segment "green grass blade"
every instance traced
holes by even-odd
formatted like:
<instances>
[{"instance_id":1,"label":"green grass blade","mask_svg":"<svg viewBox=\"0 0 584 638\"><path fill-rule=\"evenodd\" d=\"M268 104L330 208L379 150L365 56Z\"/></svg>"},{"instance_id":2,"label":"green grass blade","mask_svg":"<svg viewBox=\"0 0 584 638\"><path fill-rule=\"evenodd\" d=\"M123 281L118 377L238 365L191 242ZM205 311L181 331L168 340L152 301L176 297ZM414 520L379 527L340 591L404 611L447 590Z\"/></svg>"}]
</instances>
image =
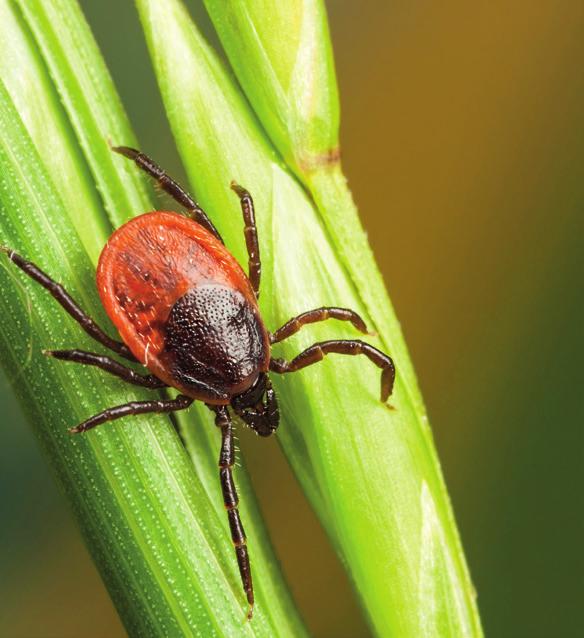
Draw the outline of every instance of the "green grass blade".
<instances>
[{"instance_id":1,"label":"green grass blade","mask_svg":"<svg viewBox=\"0 0 584 638\"><path fill-rule=\"evenodd\" d=\"M400 370L422 414L423 406L417 383L400 329L340 165L338 92L326 11L322 0L292 0L286 3L278 3L271 0L250 0L240 3L205 0L205 4L238 79L270 139L313 196L337 253L370 315L372 324L386 346L401 363Z\"/></svg>"},{"instance_id":2,"label":"green grass blade","mask_svg":"<svg viewBox=\"0 0 584 638\"><path fill-rule=\"evenodd\" d=\"M378 374L365 360L331 360L276 382L286 418L278 436L303 487L341 555L377 634L404 636L481 636L481 630L471 585L417 385L399 327L392 312L363 234L359 236L355 211L338 168L330 167L326 183L319 186L318 210L280 161L237 88L178 0L136 0L171 127L197 197L218 224L231 249L241 260L244 256L242 225L237 202L227 185L232 178L249 188L255 197L264 269L260 302L270 330L296 313L322 305L343 305L360 311L379 331L379 339L370 341L390 350L397 364L398 378L390 412L378 402ZM314 341L333 336L356 337L348 327L332 323L311 327L278 348L278 353L289 358ZM246 73L256 78L258 101L270 94L265 85L273 80L241 52L240 64L252 64ZM334 229L341 218L350 220L346 235ZM329 210L332 202L341 201L344 207L335 218ZM270 108L252 99L258 117ZM237 4L250 17L254 1ZM283 31L272 31L272 38L286 39ZM269 33L254 21L252 25L260 33Z\"/></svg>"},{"instance_id":3,"label":"green grass blade","mask_svg":"<svg viewBox=\"0 0 584 638\"><path fill-rule=\"evenodd\" d=\"M10 0L0 0L0 47L4 53L0 57L0 75L33 141L37 140L36 149L45 160L45 166L52 180L60 184L63 203L86 249L95 261L110 230L108 222L104 219L100 200L94 190L90 174L76 153L76 139L59 101L59 97L45 71L44 63L24 22L23 18Z\"/></svg>"},{"instance_id":4,"label":"green grass blade","mask_svg":"<svg viewBox=\"0 0 584 638\"><path fill-rule=\"evenodd\" d=\"M271 0L249 0L245 2L225 2L221 0L203 0L238 79L272 140L290 167L301 176L338 158L339 103L332 50L324 4L317 0L290 0L286 2L275 2Z\"/></svg>"},{"instance_id":5,"label":"green grass blade","mask_svg":"<svg viewBox=\"0 0 584 638\"><path fill-rule=\"evenodd\" d=\"M136 141L108 71L86 21L77 3L70 0L53 0L49 3L36 0L14 0L24 15L51 76L85 156L111 222L116 227L131 216L148 209L150 192L144 180L126 160L111 152L109 143L135 145Z\"/></svg>"},{"instance_id":6,"label":"green grass blade","mask_svg":"<svg viewBox=\"0 0 584 638\"><path fill-rule=\"evenodd\" d=\"M222 503L217 468L219 437L207 416L181 415L181 427L197 431L190 460L166 418L139 418L106 426L84 436L69 437L66 428L109 405L152 396L95 371L46 359L40 353L41 348L72 347L102 349L87 338L44 291L24 277L0 254L0 359L70 500L89 547L128 630L133 635L268 636L305 634L280 573L244 471L238 468L236 476L244 504L242 508L257 580L258 608L253 623L244 623L245 604ZM93 265L85 251L104 244L109 224L92 181L92 174L115 223L152 206L140 177L129 162L99 164L104 149L107 130L115 129L126 143L134 139L116 98L103 102L94 97L112 94L113 86L78 7L74 3L28 4L24 8L33 36L13 7L0 2L0 37L18 57L18 75L7 65L0 64L0 80L5 80L8 90L0 83L0 245L8 245L35 261L64 284L103 325L108 325L96 296ZM94 74L94 95L86 95L81 77ZM17 95L19 77L23 94L34 97L37 115L32 114L30 104ZM67 155L69 160L56 172L50 164L54 157ZM64 31L80 27L74 40ZM64 112L56 98L56 87L66 108ZM82 233L94 241L80 243ZM71 183L78 185L74 193L67 187ZM51 69L52 82L44 65Z\"/></svg>"},{"instance_id":7,"label":"green grass blade","mask_svg":"<svg viewBox=\"0 0 584 638\"><path fill-rule=\"evenodd\" d=\"M257 221L259 229L263 263L271 263L272 242L266 240L272 235L272 184L274 173L281 173L279 157L262 136L258 134L257 123L242 97L227 78L224 69L209 46L201 39L180 3L163 3L138 0L137 4L169 119L191 183L195 186L197 199L202 202L225 239L230 249L243 264L247 259L243 237L243 224L238 200L228 186L232 178L253 190L256 207L260 212ZM276 306L263 304L263 300L271 299L272 273L270 268L265 268L262 277L262 310L270 325L277 321ZM304 489L310 491L313 502L319 499L319 490L312 467L305 465L306 478ZM302 437L297 436L297 445L290 449L291 455L302 449ZM303 201L305 195L297 188L296 195ZM171 48L166 41L167 36L175 43ZM173 95L178 86L182 86L180 95Z\"/></svg>"},{"instance_id":8,"label":"green grass blade","mask_svg":"<svg viewBox=\"0 0 584 638\"><path fill-rule=\"evenodd\" d=\"M1 275L2 322L0 340L2 362L52 464L56 470L84 530L90 548L105 577L127 625L137 633L157 633L162 629L175 630L186 622L186 609L172 593L167 580L159 576L166 566L185 561L185 549L177 545L161 522L170 521L183 527L186 520L193 519L190 502L196 499L188 461L167 424L161 419L137 419L130 428L116 425L92 436L68 437L66 428L108 405L123 403L130 395L120 384L93 371L57 364L41 355L41 347L93 347L41 288L22 279L3 257ZM4 89L0 95L0 195L1 211L0 242L21 252L58 277L90 311L100 315L92 281L94 271L68 219L67 214ZM201 593L185 577L182 587L201 605ZM177 479L188 495L184 502L175 502L175 483ZM132 392L131 396L146 397L146 393Z\"/></svg>"}]
</instances>

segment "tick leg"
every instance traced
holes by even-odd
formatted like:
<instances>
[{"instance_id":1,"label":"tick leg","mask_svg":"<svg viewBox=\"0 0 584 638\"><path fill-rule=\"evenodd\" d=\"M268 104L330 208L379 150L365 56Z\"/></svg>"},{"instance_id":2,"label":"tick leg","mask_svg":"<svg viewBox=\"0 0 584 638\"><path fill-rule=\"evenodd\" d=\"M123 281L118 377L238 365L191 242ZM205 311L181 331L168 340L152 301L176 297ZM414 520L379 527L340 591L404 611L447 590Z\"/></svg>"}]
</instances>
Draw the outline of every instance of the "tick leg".
<instances>
[{"instance_id":1,"label":"tick leg","mask_svg":"<svg viewBox=\"0 0 584 638\"><path fill-rule=\"evenodd\" d=\"M238 507L239 500L231 471L235 461L233 437L233 426L226 406L208 406L215 414L215 425L221 429L222 440L219 458L219 472L224 502L227 514L238 565L243 586L249 606L247 618L251 619L253 615L254 601L254 596L249 557L246 544L246 538L243 526L239 516Z\"/></svg>"},{"instance_id":2,"label":"tick leg","mask_svg":"<svg viewBox=\"0 0 584 638\"><path fill-rule=\"evenodd\" d=\"M248 255L248 275L257 298L259 298L260 283L261 275L261 262L259 245L253 201L249 192L234 182L231 185L232 190L239 196L245 225L244 229L244 233Z\"/></svg>"},{"instance_id":3,"label":"tick leg","mask_svg":"<svg viewBox=\"0 0 584 638\"><path fill-rule=\"evenodd\" d=\"M359 340L331 340L314 344L302 352L289 362L282 359L270 359L270 370L276 373L287 373L299 370L322 360L328 353L335 353L347 355L365 355L377 366L382 369L381 378L381 401L386 402L392 392L395 378L395 369L392 359L384 353L370 345Z\"/></svg>"},{"instance_id":4,"label":"tick leg","mask_svg":"<svg viewBox=\"0 0 584 638\"><path fill-rule=\"evenodd\" d=\"M369 333L368 332L366 325L362 318L355 312L348 309L336 307L322 307L305 312L291 319L270 336L271 343L279 342L289 337L297 332L305 325L326 320L330 318L345 321L351 322L356 329L365 334Z\"/></svg>"},{"instance_id":5,"label":"tick leg","mask_svg":"<svg viewBox=\"0 0 584 638\"><path fill-rule=\"evenodd\" d=\"M167 413L182 410L188 408L195 399L182 395L178 395L174 400L158 400L152 401L132 402L107 409L93 416L75 427L68 431L73 434L85 432L106 422L112 421L130 415L137 415L149 413Z\"/></svg>"},{"instance_id":6,"label":"tick leg","mask_svg":"<svg viewBox=\"0 0 584 638\"><path fill-rule=\"evenodd\" d=\"M67 292L62 285L56 282L37 266L33 263L28 261L10 249L0 246L0 251L6 253L11 261L30 277L46 289L73 319L78 322L85 332L98 342L119 355L131 361L137 361L126 345L109 337L77 304Z\"/></svg>"},{"instance_id":7,"label":"tick leg","mask_svg":"<svg viewBox=\"0 0 584 638\"><path fill-rule=\"evenodd\" d=\"M44 354L60 360L69 361L97 367L118 377L129 383L140 386L153 389L168 387L165 383L153 375L141 375L121 364L110 357L76 349L71 350L45 350Z\"/></svg>"},{"instance_id":8,"label":"tick leg","mask_svg":"<svg viewBox=\"0 0 584 638\"><path fill-rule=\"evenodd\" d=\"M164 191L182 206L187 209L188 213L202 226L210 232L223 244L223 240L217 230L204 211L187 192L148 156L135 149L123 146L112 147L112 150L134 161L138 167L152 177L160 187Z\"/></svg>"}]
</instances>

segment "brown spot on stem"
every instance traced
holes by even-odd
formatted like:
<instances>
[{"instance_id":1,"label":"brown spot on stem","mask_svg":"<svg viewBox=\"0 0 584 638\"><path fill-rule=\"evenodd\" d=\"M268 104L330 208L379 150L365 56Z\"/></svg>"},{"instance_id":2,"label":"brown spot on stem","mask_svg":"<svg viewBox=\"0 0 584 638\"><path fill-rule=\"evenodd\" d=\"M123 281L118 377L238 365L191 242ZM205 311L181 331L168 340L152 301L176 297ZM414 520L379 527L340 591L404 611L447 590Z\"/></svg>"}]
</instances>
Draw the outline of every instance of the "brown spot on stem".
<instances>
[{"instance_id":1,"label":"brown spot on stem","mask_svg":"<svg viewBox=\"0 0 584 638\"><path fill-rule=\"evenodd\" d=\"M336 165L340 162L341 156L341 151L339 146L317 155L305 156L298 161L300 169L304 172L311 172L317 169Z\"/></svg>"}]
</instances>

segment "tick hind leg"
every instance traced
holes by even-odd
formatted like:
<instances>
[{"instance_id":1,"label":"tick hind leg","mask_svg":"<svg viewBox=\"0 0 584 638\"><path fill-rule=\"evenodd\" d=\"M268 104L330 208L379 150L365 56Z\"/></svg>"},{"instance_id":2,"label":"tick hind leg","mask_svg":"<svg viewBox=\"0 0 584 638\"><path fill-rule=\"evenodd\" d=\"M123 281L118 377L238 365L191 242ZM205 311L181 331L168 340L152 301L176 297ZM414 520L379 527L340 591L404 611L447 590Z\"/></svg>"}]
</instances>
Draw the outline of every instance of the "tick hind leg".
<instances>
[{"instance_id":1,"label":"tick hind leg","mask_svg":"<svg viewBox=\"0 0 584 638\"><path fill-rule=\"evenodd\" d=\"M362 333L367 334L368 332L365 322L357 313L349 309L336 307L322 307L305 312L291 319L287 322L270 336L271 343L277 343L289 337L299 331L304 325L324 321L328 319L334 319L351 322L354 327Z\"/></svg>"},{"instance_id":2,"label":"tick hind leg","mask_svg":"<svg viewBox=\"0 0 584 638\"><path fill-rule=\"evenodd\" d=\"M182 395L178 395L175 399L169 400L163 400L132 402L109 408L93 416L75 427L72 428L68 431L73 434L85 432L104 423L118 419L126 416L153 413L170 413L188 408L193 402L192 398Z\"/></svg>"},{"instance_id":3,"label":"tick hind leg","mask_svg":"<svg viewBox=\"0 0 584 638\"><path fill-rule=\"evenodd\" d=\"M158 165L147 155L135 149L123 146L112 147L113 151L133 160L138 167L152 177L160 187L164 191L188 211L195 221L212 233L217 239L223 243L221 236L211 221L203 210L187 192Z\"/></svg>"},{"instance_id":4,"label":"tick hind leg","mask_svg":"<svg viewBox=\"0 0 584 638\"><path fill-rule=\"evenodd\" d=\"M219 472L224 502L227 514L243 588L245 592L249 606L247 618L251 619L253 615L254 601L254 593L248 551L247 553L246 537L238 510L239 501L232 474L232 468L235 462L235 457L233 437L233 428L229 412L225 406L208 406L215 414L215 425L220 428L222 440L219 458Z\"/></svg>"},{"instance_id":5,"label":"tick hind leg","mask_svg":"<svg viewBox=\"0 0 584 638\"><path fill-rule=\"evenodd\" d=\"M252 198L248 191L233 181L230 186L240 199L242 212L245 224L244 233L248 255L248 275L257 299L259 297L260 284L261 276L261 262L257 229L255 218L255 212Z\"/></svg>"},{"instance_id":6,"label":"tick hind leg","mask_svg":"<svg viewBox=\"0 0 584 638\"><path fill-rule=\"evenodd\" d=\"M168 387L165 383L153 375L142 375L119 363L110 357L76 349L70 350L45 350L44 354L60 360L73 362L97 367L132 384L152 389L158 389Z\"/></svg>"},{"instance_id":7,"label":"tick hind leg","mask_svg":"<svg viewBox=\"0 0 584 638\"><path fill-rule=\"evenodd\" d=\"M137 361L126 345L109 337L79 306L67 292L62 285L56 282L37 266L33 263L26 260L11 249L0 246L0 251L6 253L9 259L28 276L45 288L73 319L78 322L85 332L98 342L119 355L131 361Z\"/></svg>"},{"instance_id":8,"label":"tick hind leg","mask_svg":"<svg viewBox=\"0 0 584 638\"><path fill-rule=\"evenodd\" d=\"M285 373L297 371L322 360L327 354L334 353L349 355L365 355L377 366L382 369L381 378L381 402L386 402L392 392L395 378L395 370L393 362L389 356L372 346L359 340L332 340L317 343L309 347L289 362L282 359L270 359L270 370L276 373Z\"/></svg>"}]
</instances>

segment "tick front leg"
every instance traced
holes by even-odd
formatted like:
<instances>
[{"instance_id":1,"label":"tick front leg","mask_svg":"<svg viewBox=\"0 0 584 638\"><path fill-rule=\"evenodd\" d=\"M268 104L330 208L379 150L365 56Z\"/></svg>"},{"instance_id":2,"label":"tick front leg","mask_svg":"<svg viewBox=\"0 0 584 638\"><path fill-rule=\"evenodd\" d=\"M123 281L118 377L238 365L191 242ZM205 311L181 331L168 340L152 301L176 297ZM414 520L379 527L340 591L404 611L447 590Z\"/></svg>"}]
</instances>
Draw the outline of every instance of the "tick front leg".
<instances>
[{"instance_id":1,"label":"tick front leg","mask_svg":"<svg viewBox=\"0 0 584 638\"><path fill-rule=\"evenodd\" d=\"M14 251L5 247L0 246L0 252L4 252L13 263L31 278L45 288L73 319L95 340L119 355L131 361L137 361L126 345L109 337L78 305L67 292L62 285L56 282L32 262L26 260Z\"/></svg>"},{"instance_id":2,"label":"tick front leg","mask_svg":"<svg viewBox=\"0 0 584 638\"><path fill-rule=\"evenodd\" d=\"M271 343L277 343L289 337L299 331L304 325L324 321L330 318L345 321L351 322L354 327L362 333L367 334L368 332L365 322L357 313L349 309L334 307L321 307L316 309L305 312L291 319L270 336Z\"/></svg>"},{"instance_id":3,"label":"tick front leg","mask_svg":"<svg viewBox=\"0 0 584 638\"><path fill-rule=\"evenodd\" d=\"M175 399L171 400L132 402L107 409L93 416L72 429L68 431L73 434L85 432L106 422L112 421L126 416L150 413L166 413L178 411L188 408L193 402L192 398L182 395L178 395Z\"/></svg>"},{"instance_id":4,"label":"tick front leg","mask_svg":"<svg viewBox=\"0 0 584 638\"><path fill-rule=\"evenodd\" d=\"M208 406L215 414L215 424L221 431L222 440L219 458L219 473L224 502L227 514L241 579L249 606L247 616L248 620L252 618L254 605L254 593L249 558L247 549L245 532L239 515L238 508L239 499L237 493L232 474L232 468L235 462L235 457L233 437L233 427L229 413L225 406L212 406Z\"/></svg>"},{"instance_id":5,"label":"tick front leg","mask_svg":"<svg viewBox=\"0 0 584 638\"><path fill-rule=\"evenodd\" d=\"M230 186L240 199L242 212L245 224L244 233L248 255L248 275L257 299L259 297L261 274L261 262L259 244L253 201L248 191L234 182Z\"/></svg>"},{"instance_id":6,"label":"tick front leg","mask_svg":"<svg viewBox=\"0 0 584 638\"><path fill-rule=\"evenodd\" d=\"M359 340L332 340L317 343L309 347L289 362L282 359L270 359L270 370L276 373L287 373L297 371L320 361L328 354L333 353L348 355L365 355L377 366L382 369L381 378L381 401L386 402L392 392L395 378L395 368L392 360L389 356L372 346Z\"/></svg>"},{"instance_id":7,"label":"tick front leg","mask_svg":"<svg viewBox=\"0 0 584 638\"><path fill-rule=\"evenodd\" d=\"M47 350L43 351L44 354L60 360L68 361L97 367L132 384L152 389L156 389L168 387L165 383L153 375L142 375L119 363L110 357L76 349L70 350Z\"/></svg>"},{"instance_id":8,"label":"tick front leg","mask_svg":"<svg viewBox=\"0 0 584 638\"><path fill-rule=\"evenodd\" d=\"M201 225L214 235L217 239L223 243L221 236L211 221L203 210L187 192L158 165L147 155L135 149L123 146L112 147L113 151L122 155L134 161L136 165L154 179L161 189L168 194L191 214L195 221Z\"/></svg>"}]
</instances>

